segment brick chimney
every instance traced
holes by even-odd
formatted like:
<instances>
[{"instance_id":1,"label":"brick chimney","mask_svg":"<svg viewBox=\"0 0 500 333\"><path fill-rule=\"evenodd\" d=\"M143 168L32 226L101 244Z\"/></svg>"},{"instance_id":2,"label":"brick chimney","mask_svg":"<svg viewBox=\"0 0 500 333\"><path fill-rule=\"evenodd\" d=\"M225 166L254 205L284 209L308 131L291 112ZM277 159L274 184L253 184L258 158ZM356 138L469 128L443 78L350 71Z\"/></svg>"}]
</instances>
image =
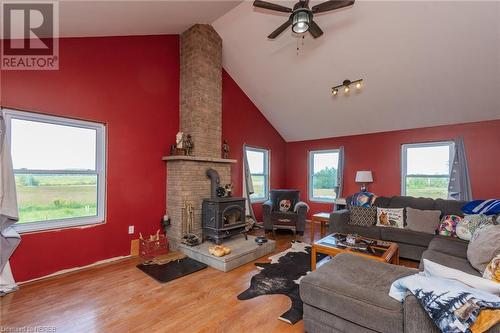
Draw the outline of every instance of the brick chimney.
<instances>
[{"instance_id":1,"label":"brick chimney","mask_svg":"<svg viewBox=\"0 0 500 333\"><path fill-rule=\"evenodd\" d=\"M194 143L193 156L170 156L162 158L167 162L167 211L171 219L171 225L167 231L172 250L176 249L185 231L182 226L182 207L184 203L192 203L194 210L194 232L198 237L202 238L201 219L202 200L210 197L210 182L205 173L207 169L212 168L218 171L222 184L230 183L231 165L235 160L221 159L222 95L222 40L211 25L196 24L181 34L180 70L181 74L180 91L180 130L186 134L191 134Z\"/></svg>"}]
</instances>

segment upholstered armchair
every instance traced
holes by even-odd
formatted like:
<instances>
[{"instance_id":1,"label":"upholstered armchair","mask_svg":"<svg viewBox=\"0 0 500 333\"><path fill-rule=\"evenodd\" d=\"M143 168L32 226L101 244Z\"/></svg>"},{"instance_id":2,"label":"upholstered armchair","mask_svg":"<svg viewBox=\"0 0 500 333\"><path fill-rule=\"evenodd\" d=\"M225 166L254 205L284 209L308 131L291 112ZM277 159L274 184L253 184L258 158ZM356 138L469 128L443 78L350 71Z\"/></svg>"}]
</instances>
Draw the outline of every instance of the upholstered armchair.
<instances>
[{"instance_id":1,"label":"upholstered armchair","mask_svg":"<svg viewBox=\"0 0 500 333\"><path fill-rule=\"evenodd\" d=\"M307 210L308 208L306 204L300 201L300 191L296 190L286 190L270 190L270 199L263 204L263 210L264 228L266 232L273 231L273 232L277 229L288 229L298 233L303 234L305 226L306 216Z\"/></svg>"}]
</instances>

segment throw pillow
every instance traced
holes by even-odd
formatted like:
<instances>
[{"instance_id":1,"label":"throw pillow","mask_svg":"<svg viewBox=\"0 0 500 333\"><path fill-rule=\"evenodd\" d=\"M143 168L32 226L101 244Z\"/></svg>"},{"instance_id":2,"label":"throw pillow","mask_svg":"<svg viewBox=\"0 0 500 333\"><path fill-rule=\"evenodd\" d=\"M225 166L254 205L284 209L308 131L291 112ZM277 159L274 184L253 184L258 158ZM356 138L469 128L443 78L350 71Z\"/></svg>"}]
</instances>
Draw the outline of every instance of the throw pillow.
<instances>
[{"instance_id":1,"label":"throw pillow","mask_svg":"<svg viewBox=\"0 0 500 333\"><path fill-rule=\"evenodd\" d=\"M373 193L365 191L363 191L354 194L351 199L350 205L353 206L371 207L376 197Z\"/></svg>"},{"instance_id":2,"label":"throw pillow","mask_svg":"<svg viewBox=\"0 0 500 333\"><path fill-rule=\"evenodd\" d=\"M365 226L371 226L375 224L377 215L377 211L376 207L367 207L355 206L351 206L349 213L350 217L349 222L350 225Z\"/></svg>"},{"instance_id":3,"label":"throw pillow","mask_svg":"<svg viewBox=\"0 0 500 333\"><path fill-rule=\"evenodd\" d=\"M386 227L404 228L404 208L383 208L377 207L377 226Z\"/></svg>"},{"instance_id":4,"label":"throw pillow","mask_svg":"<svg viewBox=\"0 0 500 333\"><path fill-rule=\"evenodd\" d=\"M493 215L500 214L500 200L496 199L490 199L488 200L475 200L468 203L462 207L462 211L466 214L478 214Z\"/></svg>"},{"instance_id":5,"label":"throw pillow","mask_svg":"<svg viewBox=\"0 0 500 333\"><path fill-rule=\"evenodd\" d=\"M458 222L456 228L456 233L459 238L465 240L470 241L475 231L480 225L489 224L493 223L491 218L485 215L481 214L475 214L473 215L467 215Z\"/></svg>"},{"instance_id":6,"label":"throw pillow","mask_svg":"<svg viewBox=\"0 0 500 333\"><path fill-rule=\"evenodd\" d=\"M495 282L500 285L500 254L493 258L487 266L483 274L483 277L489 280L491 280Z\"/></svg>"},{"instance_id":7,"label":"throw pillow","mask_svg":"<svg viewBox=\"0 0 500 333\"><path fill-rule=\"evenodd\" d=\"M456 234L456 227L458 223L462 218L460 216L456 215L445 215L442 219L438 228L438 234L440 235L453 237L457 237Z\"/></svg>"},{"instance_id":8,"label":"throw pillow","mask_svg":"<svg viewBox=\"0 0 500 333\"><path fill-rule=\"evenodd\" d=\"M283 200L281 200L279 206L279 210L282 212L288 212L292 209L293 209L291 200L285 199Z\"/></svg>"},{"instance_id":9,"label":"throw pillow","mask_svg":"<svg viewBox=\"0 0 500 333\"><path fill-rule=\"evenodd\" d=\"M421 210L408 207L406 209L406 225L407 229L419 232L427 233L431 234L435 234L437 228L440 222L441 211L437 210Z\"/></svg>"},{"instance_id":10,"label":"throw pillow","mask_svg":"<svg viewBox=\"0 0 500 333\"><path fill-rule=\"evenodd\" d=\"M487 266L494 257L500 254L500 225L489 225L487 226L476 230L471 240L468 245L467 252L467 258L473 267L482 273L484 272Z\"/></svg>"},{"instance_id":11,"label":"throw pillow","mask_svg":"<svg viewBox=\"0 0 500 333\"><path fill-rule=\"evenodd\" d=\"M473 288L479 289L489 293L492 293L496 295L500 295L500 284L491 281L481 277L466 273L462 271L445 266L431 261L427 259L423 259L424 265L424 275L428 277L437 277L456 280L465 284Z\"/></svg>"}]
</instances>

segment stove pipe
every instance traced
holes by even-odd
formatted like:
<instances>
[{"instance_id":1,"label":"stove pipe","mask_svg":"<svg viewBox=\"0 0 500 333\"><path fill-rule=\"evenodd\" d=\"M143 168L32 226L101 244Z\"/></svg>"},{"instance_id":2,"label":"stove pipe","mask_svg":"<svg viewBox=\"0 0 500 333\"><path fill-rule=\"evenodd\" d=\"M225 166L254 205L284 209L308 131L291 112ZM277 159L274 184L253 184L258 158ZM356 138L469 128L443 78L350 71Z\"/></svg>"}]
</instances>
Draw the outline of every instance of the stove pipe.
<instances>
[{"instance_id":1,"label":"stove pipe","mask_svg":"<svg viewBox=\"0 0 500 333\"><path fill-rule=\"evenodd\" d=\"M220 186L220 180L218 172L216 170L209 168L211 169L207 169L206 174L209 179L210 177L211 183L211 199L216 199L217 197L217 190Z\"/></svg>"}]
</instances>

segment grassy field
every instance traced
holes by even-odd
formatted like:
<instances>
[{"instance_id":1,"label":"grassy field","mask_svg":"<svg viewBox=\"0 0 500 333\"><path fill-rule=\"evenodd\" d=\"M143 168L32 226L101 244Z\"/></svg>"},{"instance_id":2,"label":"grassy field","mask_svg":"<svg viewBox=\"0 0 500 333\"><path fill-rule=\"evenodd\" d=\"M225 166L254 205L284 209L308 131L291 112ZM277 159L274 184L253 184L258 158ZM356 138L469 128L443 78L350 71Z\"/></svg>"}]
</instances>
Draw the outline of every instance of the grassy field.
<instances>
[{"instance_id":1,"label":"grassy field","mask_svg":"<svg viewBox=\"0 0 500 333\"><path fill-rule=\"evenodd\" d=\"M26 223L31 222L74 217L93 216L97 214L97 193L96 176L88 175L16 175L16 185L20 218L20 223Z\"/></svg>"},{"instance_id":2,"label":"grassy field","mask_svg":"<svg viewBox=\"0 0 500 333\"><path fill-rule=\"evenodd\" d=\"M264 176L252 176L252 180L254 189L254 194L250 195L252 199L256 198L260 198L264 197L265 193L264 188Z\"/></svg>"},{"instance_id":3,"label":"grassy field","mask_svg":"<svg viewBox=\"0 0 500 333\"><path fill-rule=\"evenodd\" d=\"M333 200L336 196L334 189L314 189L313 192L313 196L316 198L324 198Z\"/></svg>"}]
</instances>

